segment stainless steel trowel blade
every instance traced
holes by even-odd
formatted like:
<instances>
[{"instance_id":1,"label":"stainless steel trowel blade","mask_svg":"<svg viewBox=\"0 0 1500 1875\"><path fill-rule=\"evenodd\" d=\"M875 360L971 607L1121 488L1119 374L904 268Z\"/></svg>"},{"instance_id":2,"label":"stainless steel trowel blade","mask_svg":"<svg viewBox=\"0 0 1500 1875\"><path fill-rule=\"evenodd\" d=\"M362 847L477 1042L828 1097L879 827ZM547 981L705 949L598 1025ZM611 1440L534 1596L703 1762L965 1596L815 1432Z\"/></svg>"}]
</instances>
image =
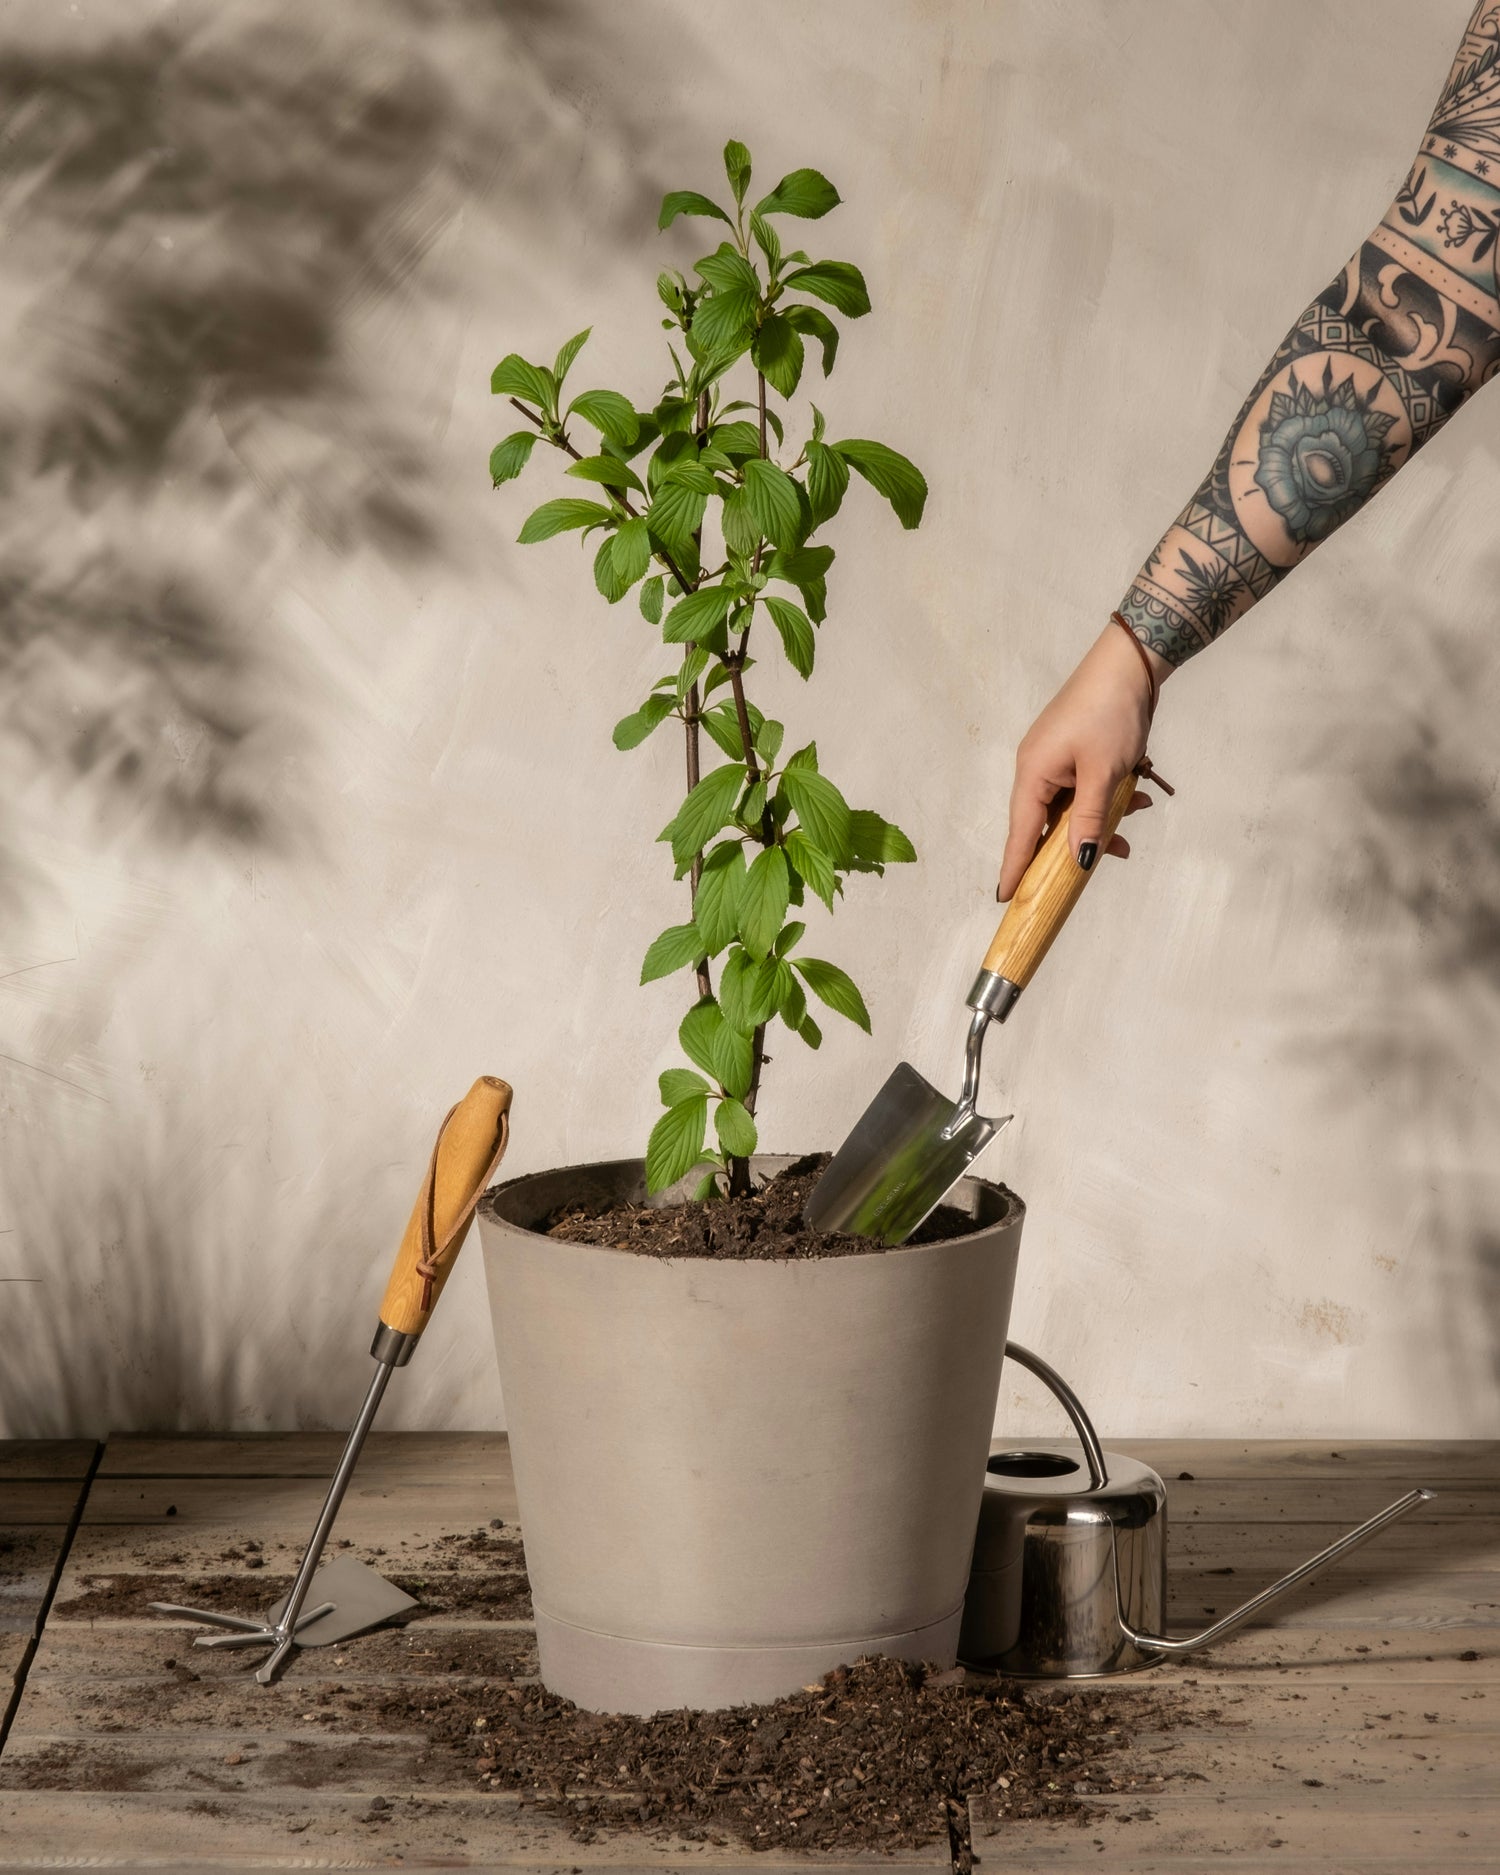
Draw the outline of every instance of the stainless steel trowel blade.
<instances>
[{"instance_id":1,"label":"stainless steel trowel blade","mask_svg":"<svg viewBox=\"0 0 1500 1875\"><path fill-rule=\"evenodd\" d=\"M336 1605L330 1612L296 1629L297 1647L325 1646L363 1632L419 1605L416 1599L403 1592L374 1569L347 1555L323 1564L315 1571L308 1591L307 1606L313 1607L330 1600ZM286 1598L282 1598L269 1613L268 1625L274 1628L285 1608Z\"/></svg>"},{"instance_id":2,"label":"stainless steel trowel blade","mask_svg":"<svg viewBox=\"0 0 1500 1875\"><path fill-rule=\"evenodd\" d=\"M804 1220L819 1231L864 1234L889 1246L900 1245L925 1219L1012 1116L994 1120L972 1113L950 1132L959 1109L905 1061L892 1072L825 1171L804 1206Z\"/></svg>"}]
</instances>

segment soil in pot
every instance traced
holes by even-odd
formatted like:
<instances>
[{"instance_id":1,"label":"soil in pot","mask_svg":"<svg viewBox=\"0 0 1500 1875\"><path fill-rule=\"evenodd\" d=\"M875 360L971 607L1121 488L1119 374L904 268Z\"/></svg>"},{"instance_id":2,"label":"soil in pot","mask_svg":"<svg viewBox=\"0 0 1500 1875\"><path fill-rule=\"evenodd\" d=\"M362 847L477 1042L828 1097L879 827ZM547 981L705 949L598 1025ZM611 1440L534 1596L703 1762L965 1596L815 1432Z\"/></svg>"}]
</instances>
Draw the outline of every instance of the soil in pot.
<instances>
[{"instance_id":1,"label":"soil in pot","mask_svg":"<svg viewBox=\"0 0 1500 1875\"><path fill-rule=\"evenodd\" d=\"M783 1259L865 1254L881 1246L866 1236L815 1231L803 1221L802 1208L832 1155L826 1153L803 1156L746 1196L660 1206L626 1203L603 1209L568 1208L553 1214L541 1228L555 1238L671 1259L690 1256L749 1259ZM938 1206L906 1242L914 1246L966 1236L988 1226L958 1206Z\"/></svg>"}]
</instances>

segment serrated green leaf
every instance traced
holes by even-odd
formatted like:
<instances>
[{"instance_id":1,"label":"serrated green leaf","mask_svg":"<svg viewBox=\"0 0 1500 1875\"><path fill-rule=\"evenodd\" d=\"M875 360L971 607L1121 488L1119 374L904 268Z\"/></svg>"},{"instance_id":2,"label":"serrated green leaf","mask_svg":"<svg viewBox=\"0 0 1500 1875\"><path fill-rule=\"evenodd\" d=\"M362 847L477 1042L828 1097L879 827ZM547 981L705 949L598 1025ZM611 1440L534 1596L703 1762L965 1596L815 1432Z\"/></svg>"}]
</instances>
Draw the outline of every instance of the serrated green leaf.
<instances>
[{"instance_id":1,"label":"serrated green leaf","mask_svg":"<svg viewBox=\"0 0 1500 1875\"><path fill-rule=\"evenodd\" d=\"M817 772L818 766L817 746L815 741L801 747L788 757L784 767L789 769L798 768L806 768Z\"/></svg>"},{"instance_id":2,"label":"serrated green leaf","mask_svg":"<svg viewBox=\"0 0 1500 1875\"><path fill-rule=\"evenodd\" d=\"M761 532L755 520L751 505L743 489L738 488L724 500L720 516L722 530L726 547L731 551L747 556L753 552L761 537Z\"/></svg>"},{"instance_id":3,"label":"serrated green leaf","mask_svg":"<svg viewBox=\"0 0 1500 1875\"><path fill-rule=\"evenodd\" d=\"M758 1138L754 1120L740 1101L730 1098L720 1100L715 1111L715 1127L720 1146L726 1155L743 1158L752 1155L757 1148Z\"/></svg>"},{"instance_id":4,"label":"serrated green leaf","mask_svg":"<svg viewBox=\"0 0 1500 1875\"><path fill-rule=\"evenodd\" d=\"M718 487L713 474L689 456L685 455L665 470L661 479L661 488L681 486L706 495L715 493Z\"/></svg>"},{"instance_id":5,"label":"serrated green leaf","mask_svg":"<svg viewBox=\"0 0 1500 1875\"><path fill-rule=\"evenodd\" d=\"M776 976L779 965L775 958L755 959L737 946L725 960L720 973L719 999L724 1018L731 1031L748 1035L775 1012L778 999Z\"/></svg>"},{"instance_id":6,"label":"serrated green leaf","mask_svg":"<svg viewBox=\"0 0 1500 1875\"><path fill-rule=\"evenodd\" d=\"M750 955L758 961L767 957L778 936L788 907L790 883L786 857L778 846L763 849L750 865L740 899L738 925L740 940Z\"/></svg>"},{"instance_id":7,"label":"serrated green leaf","mask_svg":"<svg viewBox=\"0 0 1500 1875\"><path fill-rule=\"evenodd\" d=\"M751 159L747 147L741 142L732 138L724 146L723 157L726 173L737 202L742 202L751 176Z\"/></svg>"},{"instance_id":8,"label":"serrated green leaf","mask_svg":"<svg viewBox=\"0 0 1500 1875\"><path fill-rule=\"evenodd\" d=\"M646 516L650 536L662 545L673 558L678 558L677 548L690 545L694 533L702 524L707 498L704 493L679 483L662 483Z\"/></svg>"},{"instance_id":9,"label":"serrated green leaf","mask_svg":"<svg viewBox=\"0 0 1500 1875\"><path fill-rule=\"evenodd\" d=\"M696 1202L707 1203L721 1198L718 1180L720 1175L717 1170L710 1170L694 1188L693 1197Z\"/></svg>"},{"instance_id":10,"label":"serrated green leaf","mask_svg":"<svg viewBox=\"0 0 1500 1875\"><path fill-rule=\"evenodd\" d=\"M793 397L800 380L804 363L803 341L793 323L780 313L772 313L764 319L751 346L752 361L770 384L782 397Z\"/></svg>"},{"instance_id":11,"label":"serrated green leaf","mask_svg":"<svg viewBox=\"0 0 1500 1875\"><path fill-rule=\"evenodd\" d=\"M733 760L743 762L745 758L736 710L730 702L717 708L700 712L700 725L723 752Z\"/></svg>"},{"instance_id":12,"label":"serrated green leaf","mask_svg":"<svg viewBox=\"0 0 1500 1875\"><path fill-rule=\"evenodd\" d=\"M774 190L757 204L756 214L784 213L807 219L820 218L840 203L841 198L829 180L814 168L800 168L783 177Z\"/></svg>"},{"instance_id":13,"label":"serrated green leaf","mask_svg":"<svg viewBox=\"0 0 1500 1875\"><path fill-rule=\"evenodd\" d=\"M661 622L663 607L663 576L656 575L644 582L640 595L640 609L643 616L647 621L657 625Z\"/></svg>"},{"instance_id":14,"label":"serrated green leaf","mask_svg":"<svg viewBox=\"0 0 1500 1875\"><path fill-rule=\"evenodd\" d=\"M626 751L641 744L663 720L674 711L673 697L653 695L647 699L640 709L621 719L612 731L612 739L617 749Z\"/></svg>"},{"instance_id":15,"label":"serrated green leaf","mask_svg":"<svg viewBox=\"0 0 1500 1875\"><path fill-rule=\"evenodd\" d=\"M797 814L800 825L817 847L838 865L844 863L850 836L850 811L839 790L825 777L815 771L787 766L782 775L780 791Z\"/></svg>"},{"instance_id":16,"label":"serrated green leaf","mask_svg":"<svg viewBox=\"0 0 1500 1875\"><path fill-rule=\"evenodd\" d=\"M830 304L849 317L859 317L870 312L870 302L864 278L858 267L848 262L824 260L795 270L784 277L783 284L787 291L808 293Z\"/></svg>"},{"instance_id":17,"label":"serrated green leaf","mask_svg":"<svg viewBox=\"0 0 1500 1875\"><path fill-rule=\"evenodd\" d=\"M758 827L765 810L767 795L767 784L764 777L756 782L747 790L740 814L741 820L749 825Z\"/></svg>"},{"instance_id":18,"label":"serrated green leaf","mask_svg":"<svg viewBox=\"0 0 1500 1875\"><path fill-rule=\"evenodd\" d=\"M806 447L808 460L807 490L816 524L821 525L835 514L841 505L850 479L849 466L842 456L825 444L809 441Z\"/></svg>"},{"instance_id":19,"label":"serrated green leaf","mask_svg":"<svg viewBox=\"0 0 1500 1875\"><path fill-rule=\"evenodd\" d=\"M692 686L702 674L712 655L704 647L696 647L686 654L676 680L677 696L684 701Z\"/></svg>"},{"instance_id":20,"label":"serrated green leaf","mask_svg":"<svg viewBox=\"0 0 1500 1875\"><path fill-rule=\"evenodd\" d=\"M653 1128L647 1145L646 1168L648 1194L653 1194L672 1185L687 1174L701 1160L707 1126L707 1097L701 1095L669 1107Z\"/></svg>"},{"instance_id":21,"label":"serrated green leaf","mask_svg":"<svg viewBox=\"0 0 1500 1875\"><path fill-rule=\"evenodd\" d=\"M871 1028L870 1019L861 993L845 972L837 966L822 960L796 957L791 963L817 997L829 1007L854 1022L868 1034Z\"/></svg>"},{"instance_id":22,"label":"serrated green leaf","mask_svg":"<svg viewBox=\"0 0 1500 1875\"><path fill-rule=\"evenodd\" d=\"M712 771L689 793L677 814L659 836L658 840L670 840L675 860L679 863L690 860L732 819L743 781L744 769L736 764L730 764Z\"/></svg>"},{"instance_id":23,"label":"serrated green leaf","mask_svg":"<svg viewBox=\"0 0 1500 1875\"><path fill-rule=\"evenodd\" d=\"M611 604L617 603L628 592L631 581L625 580L615 558L616 535L610 534L601 542L594 561L594 575L596 586L603 597Z\"/></svg>"},{"instance_id":24,"label":"serrated green leaf","mask_svg":"<svg viewBox=\"0 0 1500 1875\"><path fill-rule=\"evenodd\" d=\"M913 529L919 525L928 491L926 479L908 459L883 444L865 439L848 439L831 446L889 501L905 529Z\"/></svg>"},{"instance_id":25,"label":"serrated green leaf","mask_svg":"<svg viewBox=\"0 0 1500 1875\"><path fill-rule=\"evenodd\" d=\"M781 242L776 230L758 211L752 211L750 223L752 234L764 254L769 272L774 276L779 268L782 258Z\"/></svg>"},{"instance_id":26,"label":"serrated green leaf","mask_svg":"<svg viewBox=\"0 0 1500 1875\"><path fill-rule=\"evenodd\" d=\"M789 601L769 595L762 599L778 631L788 660L804 679L809 677L813 668L816 647L813 627L801 609Z\"/></svg>"},{"instance_id":27,"label":"serrated green leaf","mask_svg":"<svg viewBox=\"0 0 1500 1875\"><path fill-rule=\"evenodd\" d=\"M817 308L803 303L791 302L782 307L782 315L797 332L817 339L821 345L823 374L825 379L831 374L838 350L839 332L827 315Z\"/></svg>"},{"instance_id":28,"label":"serrated green leaf","mask_svg":"<svg viewBox=\"0 0 1500 1875\"><path fill-rule=\"evenodd\" d=\"M804 599L811 621L819 624L826 616L826 573L834 558L834 550L827 546L783 548L773 555L764 568L769 578L784 580L796 586Z\"/></svg>"},{"instance_id":29,"label":"serrated green leaf","mask_svg":"<svg viewBox=\"0 0 1500 1875\"><path fill-rule=\"evenodd\" d=\"M866 865L915 862L917 854L909 838L896 826L871 810L852 810L850 818L850 836L849 853L852 861Z\"/></svg>"},{"instance_id":30,"label":"serrated green leaf","mask_svg":"<svg viewBox=\"0 0 1500 1875\"><path fill-rule=\"evenodd\" d=\"M543 504L527 518L518 537L520 544L530 544L551 538L565 531L609 522L614 518L611 510L597 503L580 499L559 498Z\"/></svg>"},{"instance_id":31,"label":"serrated green leaf","mask_svg":"<svg viewBox=\"0 0 1500 1875\"><path fill-rule=\"evenodd\" d=\"M797 1032L807 1045L816 1051L821 1045L822 1033L820 1028L810 1013L805 1015L801 1023L797 1025Z\"/></svg>"},{"instance_id":32,"label":"serrated green leaf","mask_svg":"<svg viewBox=\"0 0 1500 1875\"><path fill-rule=\"evenodd\" d=\"M826 428L825 420L819 408L815 404L811 406L814 423L811 440L815 442L821 442Z\"/></svg>"},{"instance_id":33,"label":"serrated green leaf","mask_svg":"<svg viewBox=\"0 0 1500 1875\"><path fill-rule=\"evenodd\" d=\"M690 335L701 349L701 354L715 360L732 345L738 345L741 352L749 345L759 304L759 294L746 288L725 291L717 291L699 304L694 314ZM725 356L719 370L726 368L738 351Z\"/></svg>"},{"instance_id":34,"label":"serrated green leaf","mask_svg":"<svg viewBox=\"0 0 1500 1875\"><path fill-rule=\"evenodd\" d=\"M568 415L579 415L611 440L622 447L630 445L638 433L639 417L628 399L618 392L600 389L580 393L568 406Z\"/></svg>"},{"instance_id":35,"label":"serrated green leaf","mask_svg":"<svg viewBox=\"0 0 1500 1875\"><path fill-rule=\"evenodd\" d=\"M670 1107L700 1095L706 1096L710 1090L709 1084L704 1077L691 1069L674 1068L663 1071L659 1077L659 1088L662 1105Z\"/></svg>"},{"instance_id":36,"label":"serrated green leaf","mask_svg":"<svg viewBox=\"0 0 1500 1875\"><path fill-rule=\"evenodd\" d=\"M538 437L535 431L513 432L494 448L488 461L493 484L498 486L520 474L529 460Z\"/></svg>"},{"instance_id":37,"label":"serrated green leaf","mask_svg":"<svg viewBox=\"0 0 1500 1875\"><path fill-rule=\"evenodd\" d=\"M837 876L832 859L818 847L806 833L799 829L794 829L785 834L785 848L790 861L804 881L831 911L837 883Z\"/></svg>"},{"instance_id":38,"label":"serrated green leaf","mask_svg":"<svg viewBox=\"0 0 1500 1875\"><path fill-rule=\"evenodd\" d=\"M746 419L717 424L709 433L714 444L735 462L760 454L758 428Z\"/></svg>"},{"instance_id":39,"label":"serrated green leaf","mask_svg":"<svg viewBox=\"0 0 1500 1875\"><path fill-rule=\"evenodd\" d=\"M713 584L700 587L679 600L668 614L662 626L664 640L669 643L687 643L709 639L724 622L734 599L733 593L723 584Z\"/></svg>"},{"instance_id":40,"label":"serrated green leaf","mask_svg":"<svg viewBox=\"0 0 1500 1875\"><path fill-rule=\"evenodd\" d=\"M747 872L743 846L738 840L723 841L706 854L694 906L694 922L699 927L708 956L715 956L733 940L737 931L740 898Z\"/></svg>"},{"instance_id":41,"label":"serrated green leaf","mask_svg":"<svg viewBox=\"0 0 1500 1875\"><path fill-rule=\"evenodd\" d=\"M785 958L805 934L806 924L799 921L791 921L786 925L778 936L773 947L774 954L778 959Z\"/></svg>"},{"instance_id":42,"label":"serrated green leaf","mask_svg":"<svg viewBox=\"0 0 1500 1875\"><path fill-rule=\"evenodd\" d=\"M755 742L756 752L768 763L773 763L781 747L784 736L784 725L771 719L763 719L755 731Z\"/></svg>"},{"instance_id":43,"label":"serrated green leaf","mask_svg":"<svg viewBox=\"0 0 1500 1875\"><path fill-rule=\"evenodd\" d=\"M553 369L553 376L559 387L579 352L591 334L591 327L583 330L568 341L558 352Z\"/></svg>"},{"instance_id":44,"label":"serrated green leaf","mask_svg":"<svg viewBox=\"0 0 1500 1875\"><path fill-rule=\"evenodd\" d=\"M774 463L757 457L747 461L744 466L744 492L757 526L780 548L796 536L800 521L800 510L792 478Z\"/></svg>"},{"instance_id":45,"label":"serrated green leaf","mask_svg":"<svg viewBox=\"0 0 1500 1875\"><path fill-rule=\"evenodd\" d=\"M536 403L545 415L556 419L556 384L552 373L523 359L517 353L508 354L493 370L491 380L491 393L514 396Z\"/></svg>"},{"instance_id":46,"label":"serrated green leaf","mask_svg":"<svg viewBox=\"0 0 1500 1875\"><path fill-rule=\"evenodd\" d=\"M658 219L659 230L664 230L680 215L714 217L733 226L732 218L709 198L699 192L687 190L669 192L664 196Z\"/></svg>"},{"instance_id":47,"label":"serrated green leaf","mask_svg":"<svg viewBox=\"0 0 1500 1875\"><path fill-rule=\"evenodd\" d=\"M753 265L728 241L721 243L714 253L706 256L694 263L695 271L718 292L745 291L759 298L761 291L761 282Z\"/></svg>"},{"instance_id":48,"label":"serrated green leaf","mask_svg":"<svg viewBox=\"0 0 1500 1875\"><path fill-rule=\"evenodd\" d=\"M641 480L629 466L617 458L600 454L583 458L571 464L566 472L576 478L601 484L616 489L632 489L645 493Z\"/></svg>"},{"instance_id":49,"label":"serrated green leaf","mask_svg":"<svg viewBox=\"0 0 1500 1875\"><path fill-rule=\"evenodd\" d=\"M690 1060L714 1077L727 1094L742 1099L749 1089L752 1070L752 1037L730 1028L714 998L704 998L688 1011L679 1029L679 1041Z\"/></svg>"},{"instance_id":50,"label":"serrated green leaf","mask_svg":"<svg viewBox=\"0 0 1500 1875\"><path fill-rule=\"evenodd\" d=\"M640 980L642 985L696 964L707 952L695 922L669 928L658 936L649 947L642 964Z\"/></svg>"},{"instance_id":51,"label":"serrated green leaf","mask_svg":"<svg viewBox=\"0 0 1500 1875\"><path fill-rule=\"evenodd\" d=\"M785 1024L794 1031L799 1029L807 1014L806 997L801 985L789 967L782 964L778 976L779 1000L777 1006L777 1013Z\"/></svg>"},{"instance_id":52,"label":"serrated green leaf","mask_svg":"<svg viewBox=\"0 0 1500 1875\"><path fill-rule=\"evenodd\" d=\"M614 562L617 574L627 589L646 572L651 560L651 549L645 517L638 516L624 521L614 538Z\"/></svg>"}]
</instances>

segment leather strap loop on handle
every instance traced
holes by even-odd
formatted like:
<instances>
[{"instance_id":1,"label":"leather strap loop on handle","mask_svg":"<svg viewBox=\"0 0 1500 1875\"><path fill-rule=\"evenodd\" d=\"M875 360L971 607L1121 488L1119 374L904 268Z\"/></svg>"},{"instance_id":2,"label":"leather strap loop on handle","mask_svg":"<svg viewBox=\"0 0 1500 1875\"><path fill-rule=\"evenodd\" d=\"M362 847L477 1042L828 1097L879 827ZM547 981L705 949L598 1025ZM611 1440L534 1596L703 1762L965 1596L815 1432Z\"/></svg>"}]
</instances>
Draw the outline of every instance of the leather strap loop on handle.
<instances>
[{"instance_id":1,"label":"leather strap loop on handle","mask_svg":"<svg viewBox=\"0 0 1500 1875\"><path fill-rule=\"evenodd\" d=\"M1079 867L1069 846L1070 797L1030 864L1010 902L983 963L983 968L1025 989L1066 920L1092 874ZM1104 827L1098 843L1101 856L1126 812L1141 776L1133 769L1117 785L1109 802Z\"/></svg>"},{"instance_id":2,"label":"leather strap loop on handle","mask_svg":"<svg viewBox=\"0 0 1500 1875\"><path fill-rule=\"evenodd\" d=\"M390 1330L415 1337L425 1328L471 1224L476 1206L504 1155L508 1142L512 1088L497 1077L481 1076L461 1102L451 1108L440 1126L424 1180L395 1261L380 1310L380 1322Z\"/></svg>"}]
</instances>

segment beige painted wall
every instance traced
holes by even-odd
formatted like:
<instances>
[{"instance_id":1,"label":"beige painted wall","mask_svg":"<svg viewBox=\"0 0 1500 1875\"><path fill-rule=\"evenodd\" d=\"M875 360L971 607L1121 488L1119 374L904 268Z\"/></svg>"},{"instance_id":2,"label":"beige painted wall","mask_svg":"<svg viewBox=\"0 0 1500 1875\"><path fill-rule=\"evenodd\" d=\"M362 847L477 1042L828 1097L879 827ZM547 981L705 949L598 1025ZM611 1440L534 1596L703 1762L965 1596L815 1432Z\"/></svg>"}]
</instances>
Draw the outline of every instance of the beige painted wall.
<instances>
[{"instance_id":1,"label":"beige painted wall","mask_svg":"<svg viewBox=\"0 0 1500 1875\"><path fill-rule=\"evenodd\" d=\"M854 795L909 828L923 864L857 887L821 948L868 986L875 1040L839 1024L818 1057L785 1050L762 1110L770 1149L834 1144L896 1057L955 1081L966 983L989 935L1013 747L1199 476L1270 347L1378 217L1403 173L1466 17L1468 0L758 0L555 0L489 11L466 1L136 8L161 38L116 41L125 9L12 5L1 82L48 169L10 154L2 182L0 402L10 458L0 708L0 1276L0 1431L339 1424L363 1386L376 1302L440 1112L482 1070L515 1082L514 1171L638 1150L674 1047L678 986L635 987L641 949L679 904L654 835L677 798L676 747L616 755L608 729L662 665L641 621L603 608L575 542L514 547L520 514L558 488L549 466L492 495L483 459L507 428L486 387L502 351L542 355L592 321L582 377L653 398L656 268L703 251L692 229L653 231L662 188L714 185L724 135L744 136L765 179L810 161L848 198L812 243L864 266L876 304L818 397L839 433L882 436L927 470L929 519L908 536L870 498L850 500L813 687L761 667L761 691ZM1500 394L1488 393L1261 609L1168 686L1152 751L1179 793L1141 825L1136 860L1109 864L989 1060L990 1099L1020 1116L986 1162L1030 1203L1013 1331L1068 1373L1112 1434L1493 1435L1500 1392L1500 1215L1494 1166L1500 868L1495 660ZM471 1254L382 1424L503 1425L479 1257ZM1030 1383L999 1403L1011 1431L1061 1428Z\"/></svg>"}]
</instances>

